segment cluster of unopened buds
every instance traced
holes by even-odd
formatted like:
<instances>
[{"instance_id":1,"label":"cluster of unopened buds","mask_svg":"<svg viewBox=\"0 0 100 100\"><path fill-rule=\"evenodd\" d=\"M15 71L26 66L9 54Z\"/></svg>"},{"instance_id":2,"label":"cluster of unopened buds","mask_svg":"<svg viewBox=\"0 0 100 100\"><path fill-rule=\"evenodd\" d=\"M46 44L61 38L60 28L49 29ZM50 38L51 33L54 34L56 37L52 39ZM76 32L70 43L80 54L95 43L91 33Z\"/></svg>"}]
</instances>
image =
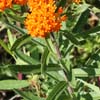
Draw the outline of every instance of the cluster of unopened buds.
<instances>
[{"instance_id":1,"label":"cluster of unopened buds","mask_svg":"<svg viewBox=\"0 0 100 100\"><path fill-rule=\"evenodd\" d=\"M33 37L45 37L52 32L57 32L61 27L61 22L66 20L67 16L62 14L63 12L63 8L61 7L60 6L56 12L56 10L57 8L54 0L0 0L0 11L4 11L7 8L11 8L13 4L25 5L29 5L28 6L30 10L30 14L29 12L25 20L24 25L25 23L25 28L27 29L29 34ZM73 0L73 2L78 3L81 1L79 0Z\"/></svg>"}]
</instances>

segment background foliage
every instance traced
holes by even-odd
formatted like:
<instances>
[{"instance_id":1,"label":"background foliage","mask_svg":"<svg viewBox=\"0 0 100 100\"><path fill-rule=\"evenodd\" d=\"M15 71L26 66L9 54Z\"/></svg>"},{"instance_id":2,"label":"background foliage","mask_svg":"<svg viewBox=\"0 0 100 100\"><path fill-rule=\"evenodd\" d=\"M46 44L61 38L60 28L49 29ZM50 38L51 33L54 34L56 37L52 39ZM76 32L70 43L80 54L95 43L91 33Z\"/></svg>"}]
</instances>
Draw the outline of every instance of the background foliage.
<instances>
[{"instance_id":1,"label":"background foliage","mask_svg":"<svg viewBox=\"0 0 100 100\"><path fill-rule=\"evenodd\" d=\"M97 5L100 5L100 0L89 0L83 1L83 3L78 5L74 3L70 4L66 7L68 1L62 0L57 0L57 6L65 7L65 14L69 17L66 21L62 23L62 28L56 33L52 33L50 37L45 38L33 38L29 36L24 28L23 23L26 17L27 6L14 5L13 9L7 9L2 13L1 11L0 16L0 71L0 98L7 100L14 97L19 99L17 100L100 100L100 88L99 90L100 84L100 7ZM11 93L10 98L6 93ZM2 96L4 92L7 96Z\"/></svg>"}]
</instances>

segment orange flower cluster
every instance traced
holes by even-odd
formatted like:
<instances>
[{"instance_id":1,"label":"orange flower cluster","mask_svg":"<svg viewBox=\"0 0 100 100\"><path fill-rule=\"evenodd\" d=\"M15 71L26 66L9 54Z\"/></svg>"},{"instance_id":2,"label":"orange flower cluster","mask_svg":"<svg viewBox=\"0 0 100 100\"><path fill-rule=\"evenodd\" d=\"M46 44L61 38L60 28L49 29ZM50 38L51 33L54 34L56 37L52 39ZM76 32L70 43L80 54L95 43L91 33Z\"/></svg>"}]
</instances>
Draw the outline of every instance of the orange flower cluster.
<instances>
[{"instance_id":1,"label":"orange flower cluster","mask_svg":"<svg viewBox=\"0 0 100 100\"><path fill-rule=\"evenodd\" d=\"M0 11L3 11L7 8L9 8L13 5L11 4L16 4L23 5L27 4L27 0L0 0Z\"/></svg>"},{"instance_id":2,"label":"orange flower cluster","mask_svg":"<svg viewBox=\"0 0 100 100\"><path fill-rule=\"evenodd\" d=\"M0 11L4 11L7 7L8 8L12 6L12 0L0 0Z\"/></svg>"},{"instance_id":3,"label":"orange flower cluster","mask_svg":"<svg viewBox=\"0 0 100 100\"><path fill-rule=\"evenodd\" d=\"M29 0L14 0L12 1L16 4L23 5L27 4L27 1Z\"/></svg>"},{"instance_id":4,"label":"orange flower cluster","mask_svg":"<svg viewBox=\"0 0 100 100\"><path fill-rule=\"evenodd\" d=\"M61 22L65 20L66 18L66 16L62 16L62 17L60 16L63 11L62 8L58 8L60 9L56 12L58 13L55 13L56 7L54 0L28 0L28 4L30 8L31 12L30 15L29 13L25 21L25 26L29 33L32 37L46 37L50 32L54 32L59 30L61 26Z\"/></svg>"},{"instance_id":5,"label":"orange flower cluster","mask_svg":"<svg viewBox=\"0 0 100 100\"><path fill-rule=\"evenodd\" d=\"M78 4L82 1L80 0L74 0L72 1Z\"/></svg>"}]
</instances>

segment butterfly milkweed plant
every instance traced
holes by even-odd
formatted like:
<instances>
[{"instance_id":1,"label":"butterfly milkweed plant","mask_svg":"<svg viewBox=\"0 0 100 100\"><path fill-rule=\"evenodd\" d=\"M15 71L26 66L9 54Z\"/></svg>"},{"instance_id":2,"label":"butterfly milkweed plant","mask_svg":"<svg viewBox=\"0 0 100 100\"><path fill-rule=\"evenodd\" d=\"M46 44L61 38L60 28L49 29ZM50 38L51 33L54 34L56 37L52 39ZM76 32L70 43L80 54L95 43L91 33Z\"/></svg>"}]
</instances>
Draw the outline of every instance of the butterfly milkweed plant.
<instances>
[{"instance_id":1,"label":"butterfly milkweed plant","mask_svg":"<svg viewBox=\"0 0 100 100\"><path fill-rule=\"evenodd\" d=\"M100 100L100 0L0 0L0 100Z\"/></svg>"}]
</instances>

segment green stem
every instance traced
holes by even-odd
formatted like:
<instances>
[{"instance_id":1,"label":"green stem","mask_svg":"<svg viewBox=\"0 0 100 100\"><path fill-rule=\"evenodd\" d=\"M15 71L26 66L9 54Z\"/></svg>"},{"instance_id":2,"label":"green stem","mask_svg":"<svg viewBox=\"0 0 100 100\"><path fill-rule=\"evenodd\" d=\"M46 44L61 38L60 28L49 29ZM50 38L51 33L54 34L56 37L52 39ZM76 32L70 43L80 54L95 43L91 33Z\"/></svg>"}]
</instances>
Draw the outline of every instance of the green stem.
<instances>
[{"instance_id":1,"label":"green stem","mask_svg":"<svg viewBox=\"0 0 100 100\"><path fill-rule=\"evenodd\" d=\"M53 34L52 32L51 34L51 39L54 44L54 46L56 50L59 62L61 62L62 57L61 53L59 49L59 47L57 43ZM67 73L64 69L63 67L62 69L65 76L65 81L67 82L68 86L67 90L71 97L72 97L73 93L74 92L72 87L70 85L68 78ZM62 64L62 66L63 66L63 65Z\"/></svg>"}]
</instances>

